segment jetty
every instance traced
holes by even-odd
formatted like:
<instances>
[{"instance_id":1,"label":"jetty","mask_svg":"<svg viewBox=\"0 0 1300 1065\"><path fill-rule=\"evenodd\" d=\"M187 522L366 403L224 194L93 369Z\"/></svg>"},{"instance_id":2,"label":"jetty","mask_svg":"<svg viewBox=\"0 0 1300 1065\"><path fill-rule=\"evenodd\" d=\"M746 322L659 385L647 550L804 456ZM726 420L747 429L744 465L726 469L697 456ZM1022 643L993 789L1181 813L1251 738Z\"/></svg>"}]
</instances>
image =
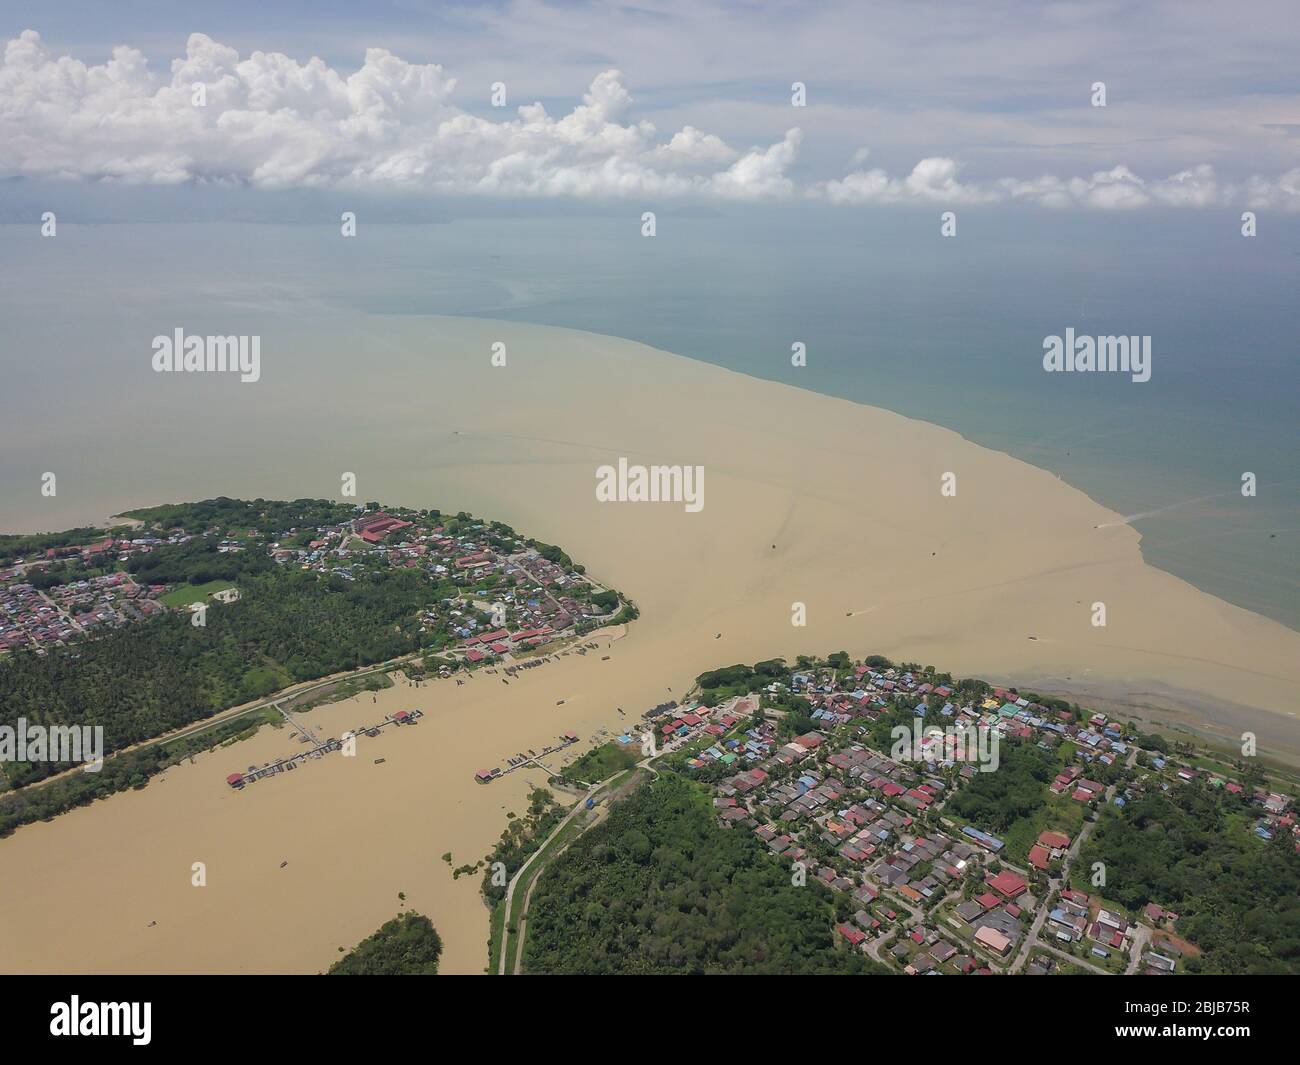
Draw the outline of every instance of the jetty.
<instances>
[{"instance_id":1,"label":"jetty","mask_svg":"<svg viewBox=\"0 0 1300 1065\"><path fill-rule=\"evenodd\" d=\"M321 741L300 726L285 714L291 725L298 730L300 741L304 735L310 735L314 746L290 756L259 766L249 766L247 771L232 773L227 776L226 783L235 790L240 790L257 781L296 769L310 759L317 759L343 749L343 742L333 737ZM377 737L383 729L414 725L424 713L416 708L409 710L398 710L378 724L364 724L345 733L355 738L360 736Z\"/></svg>"},{"instance_id":2,"label":"jetty","mask_svg":"<svg viewBox=\"0 0 1300 1065\"><path fill-rule=\"evenodd\" d=\"M579 737L573 731L567 731L560 737L559 742L550 745L537 752L530 750L509 757L506 761L506 768L481 769L475 773L475 781L481 784L487 784L514 771L528 766L535 765L549 773L552 772L540 759L561 751L579 742Z\"/></svg>"}]
</instances>

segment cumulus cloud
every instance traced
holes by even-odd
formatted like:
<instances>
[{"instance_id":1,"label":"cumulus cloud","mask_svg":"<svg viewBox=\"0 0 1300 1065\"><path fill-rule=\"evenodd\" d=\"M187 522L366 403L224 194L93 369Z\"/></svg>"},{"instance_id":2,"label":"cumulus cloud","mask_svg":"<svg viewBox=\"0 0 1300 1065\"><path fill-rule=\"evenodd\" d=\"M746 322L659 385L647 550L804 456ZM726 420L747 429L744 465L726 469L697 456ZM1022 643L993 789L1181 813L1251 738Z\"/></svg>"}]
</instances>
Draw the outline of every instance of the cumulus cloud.
<instances>
[{"instance_id":1,"label":"cumulus cloud","mask_svg":"<svg viewBox=\"0 0 1300 1065\"><path fill-rule=\"evenodd\" d=\"M960 183L957 179L958 164L950 158L930 157L920 161L904 179L892 178L881 168L854 171L843 178L826 182L814 189L814 195L821 195L832 203L843 204L917 202L931 202L955 205L970 203L989 202L999 198L995 192Z\"/></svg>"},{"instance_id":2,"label":"cumulus cloud","mask_svg":"<svg viewBox=\"0 0 1300 1065\"><path fill-rule=\"evenodd\" d=\"M633 101L617 69L599 74L574 110L557 118L536 102L497 122L475 116L452 102L456 82L437 64L410 64L384 49L370 48L360 69L346 77L317 58L301 63L283 54L254 52L248 58L200 33L189 36L185 56L172 61L169 78L154 77L140 51L120 46L103 66L52 55L36 32L28 30L7 44L0 70L0 172L147 183L238 182L266 188L353 184L411 186L446 192L516 195L702 195L745 200L789 194L792 187L784 172L794 162L800 135L795 129L770 148L741 153L717 136L687 126L662 143L652 123L625 119ZM202 85L203 106L195 103L195 85Z\"/></svg>"},{"instance_id":3,"label":"cumulus cloud","mask_svg":"<svg viewBox=\"0 0 1300 1065\"><path fill-rule=\"evenodd\" d=\"M1200 164L1160 180L1144 180L1122 164L1086 177L1063 178L1049 174L1029 179L1005 178L983 183L962 183L957 176L959 165L948 157L925 158L904 178L891 177L883 169L861 170L814 186L808 194L838 204L940 203L951 205L1010 202L1053 208L1077 207L1110 210L1136 208L1152 205L1194 208L1220 206L1274 207L1287 210L1300 210L1300 167L1272 180L1256 176L1241 183L1220 183L1211 165Z\"/></svg>"},{"instance_id":4,"label":"cumulus cloud","mask_svg":"<svg viewBox=\"0 0 1300 1065\"><path fill-rule=\"evenodd\" d=\"M249 57L200 33L189 36L184 56L173 60L166 75L155 75L140 50L120 45L103 65L52 54L34 30L6 43L0 69L0 174L159 184L210 182L281 188L322 186L410 188L454 194L583 197L695 197L746 202L806 197L843 205L916 203L951 205L1006 203L1110 209L1158 206L1193 208L1230 204L1300 210L1300 168L1274 179L1257 176L1235 183L1220 182L1210 165L1196 165L1163 179L1144 179L1122 164L1084 177L1037 176L964 181L957 161L940 155L922 159L905 177L866 167L867 147L854 152L847 176L800 186L791 177L804 135L795 127L770 146L737 149L718 135L687 125L666 138L649 122L632 117L633 99L617 69L599 73L574 109L557 117L537 102L490 120L465 110L454 102L456 80L437 64L411 64L383 48L370 48L358 70L344 74L315 57L303 63L284 54L255 51Z\"/></svg>"}]
</instances>

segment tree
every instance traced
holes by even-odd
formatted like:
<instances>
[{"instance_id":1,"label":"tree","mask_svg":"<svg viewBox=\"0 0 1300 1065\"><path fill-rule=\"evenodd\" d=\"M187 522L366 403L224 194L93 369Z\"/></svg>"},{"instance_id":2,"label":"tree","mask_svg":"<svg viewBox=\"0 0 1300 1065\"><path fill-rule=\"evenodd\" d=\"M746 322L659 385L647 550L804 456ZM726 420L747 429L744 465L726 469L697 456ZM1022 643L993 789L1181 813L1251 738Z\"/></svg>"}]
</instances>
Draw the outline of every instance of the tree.
<instances>
[{"instance_id":1,"label":"tree","mask_svg":"<svg viewBox=\"0 0 1300 1065\"><path fill-rule=\"evenodd\" d=\"M440 937L428 918L414 911L408 911L389 921L330 968L327 975L436 975L443 945Z\"/></svg>"}]
</instances>

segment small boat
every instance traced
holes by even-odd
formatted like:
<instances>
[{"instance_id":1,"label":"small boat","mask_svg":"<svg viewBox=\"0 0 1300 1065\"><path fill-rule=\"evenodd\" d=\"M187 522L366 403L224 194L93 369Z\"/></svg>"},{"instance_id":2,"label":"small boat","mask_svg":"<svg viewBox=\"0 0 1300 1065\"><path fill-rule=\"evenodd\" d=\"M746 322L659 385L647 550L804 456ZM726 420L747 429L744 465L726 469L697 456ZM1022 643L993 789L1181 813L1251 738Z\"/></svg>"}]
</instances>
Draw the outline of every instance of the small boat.
<instances>
[{"instance_id":1,"label":"small boat","mask_svg":"<svg viewBox=\"0 0 1300 1065\"><path fill-rule=\"evenodd\" d=\"M374 764L379 765L377 764L382 764L387 760L384 758L378 758L374 760Z\"/></svg>"},{"instance_id":2,"label":"small boat","mask_svg":"<svg viewBox=\"0 0 1300 1065\"><path fill-rule=\"evenodd\" d=\"M288 864L287 860L280 862L280 868L285 868Z\"/></svg>"}]
</instances>

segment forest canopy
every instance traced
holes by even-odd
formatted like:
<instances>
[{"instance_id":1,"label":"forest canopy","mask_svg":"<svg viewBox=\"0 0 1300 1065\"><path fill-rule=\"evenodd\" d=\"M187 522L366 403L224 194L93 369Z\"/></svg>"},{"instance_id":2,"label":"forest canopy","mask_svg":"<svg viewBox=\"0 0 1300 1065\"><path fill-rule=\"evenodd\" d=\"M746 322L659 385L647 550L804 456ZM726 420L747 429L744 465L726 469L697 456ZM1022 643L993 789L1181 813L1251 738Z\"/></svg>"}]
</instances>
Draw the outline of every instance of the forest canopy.
<instances>
[{"instance_id":1,"label":"forest canopy","mask_svg":"<svg viewBox=\"0 0 1300 1065\"><path fill-rule=\"evenodd\" d=\"M834 912L828 891L817 884L793 887L788 872L750 834L721 828L715 821L702 788L670 773L662 775L613 806L606 821L581 836L547 868L537 884L529 911L525 955L526 972L575 974L874 973L884 969L834 939Z\"/></svg>"},{"instance_id":2,"label":"forest canopy","mask_svg":"<svg viewBox=\"0 0 1300 1065\"><path fill-rule=\"evenodd\" d=\"M1178 933L1198 946L1203 955L1186 959L1189 972L1235 974L1300 974L1300 857L1284 834L1265 844L1249 831L1248 799L1231 797L1197 782L1166 791L1152 792L1130 803L1122 812L1109 806L1083 850L1077 869L1090 870L1095 862L1103 862L1107 875L1106 895L1134 911L1151 902L1179 914Z\"/></svg>"},{"instance_id":3,"label":"forest canopy","mask_svg":"<svg viewBox=\"0 0 1300 1065\"><path fill-rule=\"evenodd\" d=\"M328 975L436 975L443 946L441 939L429 918L410 910L387 922L329 969Z\"/></svg>"}]
</instances>

